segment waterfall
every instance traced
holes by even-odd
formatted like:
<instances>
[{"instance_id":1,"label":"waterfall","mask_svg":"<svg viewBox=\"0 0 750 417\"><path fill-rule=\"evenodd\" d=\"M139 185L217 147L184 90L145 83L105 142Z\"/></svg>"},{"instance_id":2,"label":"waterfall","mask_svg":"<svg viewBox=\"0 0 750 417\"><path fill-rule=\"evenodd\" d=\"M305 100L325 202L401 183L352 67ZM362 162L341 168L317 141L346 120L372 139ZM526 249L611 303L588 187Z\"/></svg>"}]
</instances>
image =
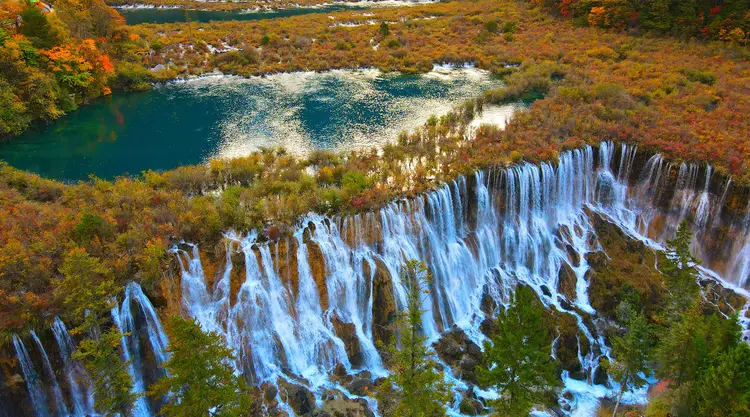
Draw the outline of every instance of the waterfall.
<instances>
[{"instance_id":1,"label":"waterfall","mask_svg":"<svg viewBox=\"0 0 750 417\"><path fill-rule=\"evenodd\" d=\"M168 359L166 349L168 342L167 337L163 330L159 319L151 303L137 283L132 282L127 285L124 298L121 307L115 307L111 313L115 324L123 335L121 341L123 360L129 364L129 370L133 383L133 392L137 397L132 411L133 417L150 417L154 415L150 405L144 395L148 387L144 375L143 354L139 335L132 309L132 303L137 304L143 316L150 348L154 358L156 366L162 365Z\"/></svg>"},{"instance_id":2,"label":"waterfall","mask_svg":"<svg viewBox=\"0 0 750 417\"><path fill-rule=\"evenodd\" d=\"M432 344L446 330L460 328L478 345L486 338L479 329L483 321L507 303L516 285L530 285L546 307L574 316L579 328L579 359L583 381L564 374L566 388L575 398L560 400L582 416L595 409L600 398L616 394L616 384L594 385L600 361L611 354L596 323L595 308L589 303L586 254L602 250L594 226L598 215L616 224L623 232L655 249L662 249L684 218L690 221L695 232L694 253L710 268L716 268L717 278L742 286L747 283L750 266L750 213L744 220L722 225L728 239L714 239L728 184L719 196L710 189L713 169L692 164L667 162L660 154L650 156L635 173L640 156L638 147L603 142L598 149L589 146L561 153L557 161L487 169L457 179L417 197L395 201L374 212L334 217L311 214L301 220L290 235L273 242L255 232L226 232L224 264L213 278L205 275L198 245L182 244L172 249L180 264L183 309L206 330L219 332L236 354L236 371L255 384L285 382L302 383L318 396L334 385L327 378L339 364L350 374L367 371L374 377L387 374L375 344L376 330L387 324L378 309L402 310L406 304L406 290L401 279L402 265L411 258L424 261L432 277L423 304L423 331ZM167 340L153 307L136 283L128 284L122 305L111 312L116 325L127 335L122 338L123 358L129 362L135 393L143 393L147 385L144 359L151 351L156 366L165 362ZM155 412L144 398L139 398L134 415L149 417ZM626 402L643 402L645 391L627 393ZM452 376L445 376L457 390L465 385ZM14 338L19 358L25 350ZM29 360L23 374L34 371ZM47 400L34 398L34 403L45 405ZM39 379L26 377L29 386ZM588 352L580 347L587 341Z\"/></svg>"},{"instance_id":3,"label":"waterfall","mask_svg":"<svg viewBox=\"0 0 750 417\"><path fill-rule=\"evenodd\" d=\"M22 341L18 336L13 334L12 339L17 358L21 368L28 392L31 403L36 417L50 417L49 409L47 403L47 399L43 385L36 371L26 348Z\"/></svg>"},{"instance_id":4,"label":"waterfall","mask_svg":"<svg viewBox=\"0 0 750 417\"><path fill-rule=\"evenodd\" d=\"M62 362L63 362L63 371L67 379L74 416L81 417L94 414L94 401L92 389L92 384L88 375L79 362L72 359L72 355L75 349L74 343L64 323L56 316L51 328L59 349Z\"/></svg>"},{"instance_id":5,"label":"waterfall","mask_svg":"<svg viewBox=\"0 0 750 417\"><path fill-rule=\"evenodd\" d=\"M56 416L64 417L69 414L65 402L64 398L55 374L50 362L49 358L43 345L34 331L32 330L30 334L36 345L41 355L44 371L48 379L54 399L54 410Z\"/></svg>"}]
</instances>

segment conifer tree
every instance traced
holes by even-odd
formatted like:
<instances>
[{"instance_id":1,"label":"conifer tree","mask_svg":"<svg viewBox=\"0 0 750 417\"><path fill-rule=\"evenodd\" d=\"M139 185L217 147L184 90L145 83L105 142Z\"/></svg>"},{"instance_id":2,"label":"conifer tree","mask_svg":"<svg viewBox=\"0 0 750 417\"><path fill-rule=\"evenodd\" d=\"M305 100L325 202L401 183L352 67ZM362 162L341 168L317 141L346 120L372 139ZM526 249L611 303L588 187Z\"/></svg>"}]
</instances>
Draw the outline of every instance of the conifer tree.
<instances>
[{"instance_id":1,"label":"conifer tree","mask_svg":"<svg viewBox=\"0 0 750 417\"><path fill-rule=\"evenodd\" d=\"M231 364L233 357L232 351L225 344L221 336L213 332L205 333L195 320L190 321L174 315L167 323L166 330L170 340L167 349L171 356L164 366L169 373L151 386L149 394L157 398L163 398L167 401L160 411L161 415L172 417L233 417L250 415L251 400L243 380L236 375Z\"/></svg>"},{"instance_id":2,"label":"conifer tree","mask_svg":"<svg viewBox=\"0 0 750 417\"><path fill-rule=\"evenodd\" d=\"M706 326L706 322L698 303L684 313L683 317L678 321L674 322L668 327L663 335L655 353L660 365L657 374L663 378L669 378L675 387L679 387L685 383L694 380L698 374L700 365L706 358L709 352L709 333L711 329Z\"/></svg>"},{"instance_id":3,"label":"conifer tree","mask_svg":"<svg viewBox=\"0 0 750 417\"><path fill-rule=\"evenodd\" d=\"M643 3L642 17L641 22L644 28L664 32L670 29L672 22L672 17L670 11L671 0L651 0Z\"/></svg>"},{"instance_id":4,"label":"conifer tree","mask_svg":"<svg viewBox=\"0 0 750 417\"><path fill-rule=\"evenodd\" d=\"M406 310L400 314L397 320L397 333L388 347L386 357L391 373L385 381L378 386L377 397L381 404L389 411L387 415L407 417L441 417L445 415L445 404L450 398L447 387L440 372L436 368L436 363L430 359L426 344L427 338L421 333L422 321L422 303L429 279L429 274L424 264L415 260L409 260L402 269L402 280L407 290L407 301Z\"/></svg>"},{"instance_id":5,"label":"conifer tree","mask_svg":"<svg viewBox=\"0 0 750 417\"><path fill-rule=\"evenodd\" d=\"M725 417L746 416L750 415L750 346L745 343L740 343L719 355L712 365L704 372L703 376L696 385L697 399L696 415L707 417Z\"/></svg>"},{"instance_id":6,"label":"conifer tree","mask_svg":"<svg viewBox=\"0 0 750 417\"><path fill-rule=\"evenodd\" d=\"M30 3L21 13L22 24L20 30L22 34L31 40L33 45L38 48L49 48L57 44L59 40L58 32L52 26L43 12Z\"/></svg>"},{"instance_id":7,"label":"conifer tree","mask_svg":"<svg viewBox=\"0 0 750 417\"><path fill-rule=\"evenodd\" d=\"M612 417L616 416L624 391L628 388L640 387L646 383L642 376L649 372L649 361L652 355L652 345L653 337L650 325L644 315L625 308L630 311L626 320L625 334L612 338L612 353L613 359L608 361L605 366L612 377L621 384Z\"/></svg>"},{"instance_id":8,"label":"conifer tree","mask_svg":"<svg viewBox=\"0 0 750 417\"><path fill-rule=\"evenodd\" d=\"M697 300L700 290L697 280L698 274L696 267L699 263L692 255L690 249L690 244L692 236L689 225L686 221L682 221L678 228L675 239L667 241L667 252L666 263L662 267L669 293L667 301L666 315L668 321L678 321L683 312L691 307Z\"/></svg>"},{"instance_id":9,"label":"conifer tree","mask_svg":"<svg viewBox=\"0 0 750 417\"><path fill-rule=\"evenodd\" d=\"M543 308L532 289L524 286L518 288L510 306L499 313L497 319L497 332L491 336L490 341L485 341L483 361L477 368L477 373L480 383L497 387L503 395L492 403L497 416L519 417L528 415L533 405L545 401L546 393L560 382L555 372L555 362L551 356L551 340L547 332L542 330L542 312Z\"/></svg>"}]
</instances>

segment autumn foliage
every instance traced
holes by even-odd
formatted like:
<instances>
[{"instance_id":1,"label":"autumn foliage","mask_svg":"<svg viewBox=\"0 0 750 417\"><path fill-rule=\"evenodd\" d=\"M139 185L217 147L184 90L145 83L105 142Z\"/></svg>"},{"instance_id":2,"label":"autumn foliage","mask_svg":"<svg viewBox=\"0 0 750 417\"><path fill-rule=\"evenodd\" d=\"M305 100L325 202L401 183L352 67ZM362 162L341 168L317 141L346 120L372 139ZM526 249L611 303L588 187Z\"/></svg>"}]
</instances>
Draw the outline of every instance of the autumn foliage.
<instances>
[{"instance_id":1,"label":"autumn foliage","mask_svg":"<svg viewBox=\"0 0 750 417\"><path fill-rule=\"evenodd\" d=\"M55 119L76 108L81 104L111 92L112 77L115 72L114 56L119 60L138 59L134 52L137 47L136 43L130 40L122 17L101 0L59 0L54 3L52 13L40 7L40 3L32 4L16 0L0 3L0 62L0 106L4 109L0 114L0 139L20 133L33 122Z\"/></svg>"}]
</instances>

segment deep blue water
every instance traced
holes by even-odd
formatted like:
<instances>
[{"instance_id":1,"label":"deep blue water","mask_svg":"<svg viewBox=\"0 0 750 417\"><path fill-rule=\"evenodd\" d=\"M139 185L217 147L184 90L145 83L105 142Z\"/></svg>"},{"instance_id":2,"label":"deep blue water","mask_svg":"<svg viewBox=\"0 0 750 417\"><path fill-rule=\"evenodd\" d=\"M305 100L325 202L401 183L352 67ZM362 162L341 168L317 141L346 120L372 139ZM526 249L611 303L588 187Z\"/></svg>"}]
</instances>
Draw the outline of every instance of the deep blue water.
<instances>
[{"instance_id":1,"label":"deep blue water","mask_svg":"<svg viewBox=\"0 0 750 417\"><path fill-rule=\"evenodd\" d=\"M443 69L425 75L413 76L385 74L372 70L281 74L263 78L211 77L156 86L152 91L141 93L123 93L99 100L47 125L31 129L20 136L0 145L0 158L13 166L49 177L67 180L85 179L91 174L108 179L125 174L138 174L147 169L164 170L187 164L201 163L210 158L242 156L263 147L283 146L294 154L303 155L315 149L349 150L367 148L395 141L400 131L412 129L420 125L431 115L445 113L454 105L475 96L482 90L500 86L501 82L484 72L472 69L447 70Z\"/></svg>"}]
</instances>

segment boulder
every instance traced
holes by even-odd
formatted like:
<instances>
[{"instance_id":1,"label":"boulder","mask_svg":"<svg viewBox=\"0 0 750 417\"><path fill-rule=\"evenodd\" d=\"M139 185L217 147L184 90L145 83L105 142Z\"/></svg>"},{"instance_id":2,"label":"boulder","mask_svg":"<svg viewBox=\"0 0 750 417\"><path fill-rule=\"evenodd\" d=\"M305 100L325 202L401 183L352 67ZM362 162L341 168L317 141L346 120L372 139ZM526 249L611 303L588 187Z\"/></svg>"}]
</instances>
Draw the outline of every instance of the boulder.
<instances>
[{"instance_id":1,"label":"boulder","mask_svg":"<svg viewBox=\"0 0 750 417\"><path fill-rule=\"evenodd\" d=\"M300 416L312 412L315 408L315 399L312 393L302 386L290 383L286 381L280 380L279 385L281 392L282 399L292 408L296 415Z\"/></svg>"},{"instance_id":2,"label":"boulder","mask_svg":"<svg viewBox=\"0 0 750 417\"><path fill-rule=\"evenodd\" d=\"M433 345L438 356L441 360L451 367L455 376L466 381L477 383L475 369L482 359L482 352L480 347L470 340L462 330L454 328L447 332Z\"/></svg>"},{"instance_id":3,"label":"boulder","mask_svg":"<svg viewBox=\"0 0 750 417\"><path fill-rule=\"evenodd\" d=\"M312 417L374 417L374 413L369 408L367 402L363 399L347 399L342 397L325 402L323 406L314 410L311 414Z\"/></svg>"},{"instance_id":4,"label":"boulder","mask_svg":"<svg viewBox=\"0 0 750 417\"><path fill-rule=\"evenodd\" d=\"M576 250L574 249L572 245L568 244L565 247L566 252L570 263L573 267L578 267L580 264L580 256Z\"/></svg>"},{"instance_id":5,"label":"boulder","mask_svg":"<svg viewBox=\"0 0 750 417\"><path fill-rule=\"evenodd\" d=\"M368 371L364 371L354 376L352 381L346 386L347 390L352 393L359 396L364 396L368 395L373 392L375 387L372 380L372 374Z\"/></svg>"},{"instance_id":6,"label":"boulder","mask_svg":"<svg viewBox=\"0 0 750 417\"><path fill-rule=\"evenodd\" d=\"M342 321L337 314L333 314L331 318L331 322L334 328L336 334L344 343L349 360L352 366L359 368L364 364L364 353L358 338L354 324Z\"/></svg>"},{"instance_id":7,"label":"boulder","mask_svg":"<svg viewBox=\"0 0 750 417\"><path fill-rule=\"evenodd\" d=\"M577 299L577 277L571 266L564 262L563 263L558 274L557 289L558 293L563 295L567 300L572 301Z\"/></svg>"}]
</instances>

